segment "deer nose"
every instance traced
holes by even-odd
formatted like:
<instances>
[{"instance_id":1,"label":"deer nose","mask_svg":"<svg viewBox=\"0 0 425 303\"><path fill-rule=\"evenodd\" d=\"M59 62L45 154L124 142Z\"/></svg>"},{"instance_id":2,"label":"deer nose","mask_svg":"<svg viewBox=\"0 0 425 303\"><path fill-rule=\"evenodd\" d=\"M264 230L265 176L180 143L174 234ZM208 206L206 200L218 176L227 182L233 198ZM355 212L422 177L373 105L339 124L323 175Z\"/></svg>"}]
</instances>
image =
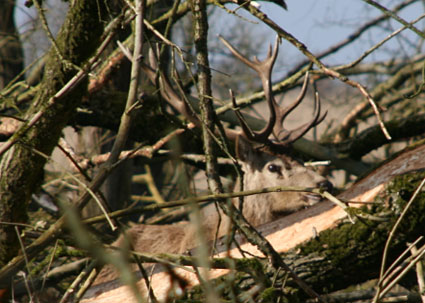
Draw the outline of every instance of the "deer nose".
<instances>
[{"instance_id":1,"label":"deer nose","mask_svg":"<svg viewBox=\"0 0 425 303\"><path fill-rule=\"evenodd\" d=\"M326 191L331 192L332 192L333 188L333 184L329 181L327 180L323 180L325 181L321 181L317 183L317 186Z\"/></svg>"}]
</instances>

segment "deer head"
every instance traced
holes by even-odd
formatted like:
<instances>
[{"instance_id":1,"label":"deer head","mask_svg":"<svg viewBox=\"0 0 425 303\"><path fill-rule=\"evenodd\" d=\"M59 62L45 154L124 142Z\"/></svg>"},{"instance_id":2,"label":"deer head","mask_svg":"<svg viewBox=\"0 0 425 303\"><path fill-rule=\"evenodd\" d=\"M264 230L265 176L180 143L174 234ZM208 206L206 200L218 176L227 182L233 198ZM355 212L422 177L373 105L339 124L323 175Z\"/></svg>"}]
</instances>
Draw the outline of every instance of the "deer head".
<instances>
[{"instance_id":1,"label":"deer head","mask_svg":"<svg viewBox=\"0 0 425 303\"><path fill-rule=\"evenodd\" d=\"M314 188L321 187L328 191L332 189L332 184L317 172L311 169L306 167L298 161L284 154L277 154L258 149L253 148L251 143L242 138L237 141L236 154L241 163L241 167L244 173L243 182L243 190L251 190L273 186L289 186ZM257 226L315 204L321 200L320 196L313 194L298 192L274 192L258 195L260 196L248 196L244 198L243 214L252 225ZM236 200L233 204L237 205Z\"/></svg>"},{"instance_id":2,"label":"deer head","mask_svg":"<svg viewBox=\"0 0 425 303\"><path fill-rule=\"evenodd\" d=\"M284 120L302 101L306 93L308 82L308 73L306 76L299 96L292 104L285 108L280 107L275 100L273 95L271 81L272 69L277 56L279 42L277 38L273 52L270 46L266 59L261 61L254 57L253 61L246 58L224 39L220 37L223 42L234 55L249 67L255 70L261 79L270 114L269 120L266 126L259 132L252 131L244 121L242 114L237 109L236 113L242 127L243 134L236 139L236 155L241 162L241 166L244 173L243 182L243 188L247 190L272 186L286 186L321 187L327 190L332 190L332 184L314 170L306 168L303 164L287 155L292 143L301 137L313 127L318 124L325 118L326 114L320 115L320 100L316 93L315 104L316 110L311 120L298 128L290 131L285 130L283 126ZM255 226L271 221L277 218L314 204L321 200L320 196L305 193L293 192L276 192L262 195L245 197L243 213L249 222ZM252 146L253 142L263 144L256 148ZM235 100L232 94L233 102L236 108Z\"/></svg>"},{"instance_id":3,"label":"deer head","mask_svg":"<svg viewBox=\"0 0 425 303\"><path fill-rule=\"evenodd\" d=\"M223 38L219 37L234 55L248 66L256 71L261 80L269 111L269 119L263 129L259 131L253 131L246 123L236 104L235 99L231 92L231 98L241 127L239 130L225 129L225 133L228 138L235 141L236 153L244 173L243 181L244 189L256 189L273 186L321 187L331 191L332 184L314 170L306 168L299 162L287 155L292 143L301 137L325 118L326 112L321 116L320 100L316 93L315 104L315 111L311 120L295 129L287 131L283 126L284 120L301 102L306 94L308 82L308 73L306 76L299 96L292 104L283 108L278 105L273 95L272 88L271 74L279 49L277 40L273 49L270 47L266 58L262 61L258 60L255 56L253 60L247 59ZM305 193L293 192L279 192L245 197L243 211L244 215L251 224L258 225L268 222L280 216L291 213L310 205L314 204L320 200L320 196ZM187 104L184 97L177 91L173 87L163 72L159 70L161 95L168 103L195 125L200 125L200 121ZM216 228L216 207L206 207L204 211L207 226ZM155 82L156 70L155 60L152 55L150 60L151 66L144 65L143 69L152 82Z\"/></svg>"}]
</instances>

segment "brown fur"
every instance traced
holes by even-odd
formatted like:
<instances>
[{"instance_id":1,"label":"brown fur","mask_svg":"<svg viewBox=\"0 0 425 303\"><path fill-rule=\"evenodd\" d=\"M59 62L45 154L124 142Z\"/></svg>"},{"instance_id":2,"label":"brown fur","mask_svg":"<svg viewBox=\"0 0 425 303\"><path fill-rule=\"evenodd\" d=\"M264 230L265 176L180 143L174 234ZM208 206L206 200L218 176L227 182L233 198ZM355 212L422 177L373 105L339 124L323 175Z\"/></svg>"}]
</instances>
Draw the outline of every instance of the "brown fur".
<instances>
[{"instance_id":1,"label":"brown fur","mask_svg":"<svg viewBox=\"0 0 425 303\"><path fill-rule=\"evenodd\" d=\"M237 155L241 162L241 166L244 173L244 190L258 189L273 186L288 186L317 187L322 184L331 185L326 179L314 171L306 168L301 164L287 156L282 155L278 156L253 149L246 140L238 140L237 149ZM127 232L127 236L136 251L151 253L182 253L196 246L196 227L189 222L170 225L133 225ZM258 226L316 203L320 200L318 196L297 192L275 192L265 194L248 196L244 198L243 213L246 219L254 226ZM214 240L215 234L219 237L226 235L231 226L231 220L220 212L214 204L210 204L201 211L201 220L206 241ZM99 275L95 284L113 279L116 275L111 267L107 266ZM112 245L120 247L124 241L122 236ZM238 205L238 199L233 199L234 206ZM220 226L218 226L219 218L221 218Z\"/></svg>"}]
</instances>

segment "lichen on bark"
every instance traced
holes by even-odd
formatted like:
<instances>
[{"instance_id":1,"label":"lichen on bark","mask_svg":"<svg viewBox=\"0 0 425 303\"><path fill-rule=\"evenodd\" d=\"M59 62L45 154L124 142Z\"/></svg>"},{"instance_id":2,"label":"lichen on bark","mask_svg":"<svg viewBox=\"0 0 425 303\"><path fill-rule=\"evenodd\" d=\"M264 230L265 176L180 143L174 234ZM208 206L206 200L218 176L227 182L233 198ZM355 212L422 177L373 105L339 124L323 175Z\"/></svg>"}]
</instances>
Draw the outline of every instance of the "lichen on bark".
<instances>
[{"instance_id":1,"label":"lichen on bark","mask_svg":"<svg viewBox=\"0 0 425 303\"><path fill-rule=\"evenodd\" d=\"M13 223L26 221L27 206L33 193L37 191L43 179L43 171L47 158L40 155L40 152L49 156L57 143L63 128L72 116L81 99L82 95L86 90L87 85L84 81L62 98L51 101L53 96L77 73L76 69L70 66L82 66L99 45L101 35L103 31L105 10L103 1L82 0L84 1L74 1L69 10L64 23L56 39L60 54L53 48L48 52L43 78L33 102L29 109L24 115L24 119L30 119L36 112L43 111L43 114L34 126L27 130L26 124L10 139L17 142L1 157L0 168L0 221ZM0 225L0 266L3 265L18 253L18 244L14 227L10 225Z\"/></svg>"}]
</instances>

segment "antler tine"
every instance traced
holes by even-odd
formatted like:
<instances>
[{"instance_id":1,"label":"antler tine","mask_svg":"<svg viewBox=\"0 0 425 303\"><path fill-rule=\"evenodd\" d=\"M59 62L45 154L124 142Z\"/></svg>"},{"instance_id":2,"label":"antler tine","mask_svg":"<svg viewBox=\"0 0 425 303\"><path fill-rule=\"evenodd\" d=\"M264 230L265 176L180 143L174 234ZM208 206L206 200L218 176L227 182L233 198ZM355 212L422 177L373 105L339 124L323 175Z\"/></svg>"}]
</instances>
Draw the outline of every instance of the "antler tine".
<instances>
[{"instance_id":1,"label":"antler tine","mask_svg":"<svg viewBox=\"0 0 425 303\"><path fill-rule=\"evenodd\" d=\"M319 95L316 91L315 98L315 107L316 109L312 120L291 131L286 131L282 128L281 132L276 134L277 141L279 142L275 145L284 146L294 142L300 138L306 133L313 127L317 125L323 121L327 114L327 110L322 116L320 116L321 108L321 104Z\"/></svg>"},{"instance_id":2,"label":"antler tine","mask_svg":"<svg viewBox=\"0 0 425 303\"><path fill-rule=\"evenodd\" d=\"M309 79L309 72L307 72L305 76L303 84L300 92L296 100L289 106L285 108L277 107L280 109L278 110L277 111L277 117L278 121L277 126L282 126L285 118L301 103L305 96L307 91Z\"/></svg>"},{"instance_id":3,"label":"antler tine","mask_svg":"<svg viewBox=\"0 0 425 303\"><path fill-rule=\"evenodd\" d=\"M259 73L264 73L264 67L262 66L267 66L266 71L270 73L277 57L279 45L279 37L277 36L275 45L272 53L271 44L269 47L267 57L261 62L255 55L252 61L247 58L243 55L236 49L223 37L219 34L219 38L232 53L236 57L241 61Z\"/></svg>"},{"instance_id":4,"label":"antler tine","mask_svg":"<svg viewBox=\"0 0 425 303\"><path fill-rule=\"evenodd\" d=\"M173 107L181 114L185 117L191 122L198 126L200 125L200 121L194 116L192 112L186 103L173 88L167 76L166 76L161 69L159 72L160 78L160 89L162 97ZM150 66L142 61L141 67L152 83L155 83L157 75L156 72L157 68L157 60L153 49L149 49L149 56Z\"/></svg>"},{"instance_id":5,"label":"antler tine","mask_svg":"<svg viewBox=\"0 0 425 303\"><path fill-rule=\"evenodd\" d=\"M229 93L231 98L235 113L243 129L246 126L249 131L249 128L246 123L237 106L235 98L232 90L230 88ZM228 139L232 141L236 141L239 136L244 136L245 131L231 129L229 128L224 128L224 131L227 138Z\"/></svg>"},{"instance_id":6,"label":"antler tine","mask_svg":"<svg viewBox=\"0 0 425 303\"><path fill-rule=\"evenodd\" d=\"M276 60L279 48L279 37L277 36L273 52L270 45L267 56L262 62L256 56L252 61L246 58L227 41L223 37L219 35L219 38L232 53L237 58L257 72L262 82L265 96L268 104L270 115L267 125L259 132L254 132L245 128L242 123L245 136L250 140L264 143L268 142L268 138L272 132L276 122L276 111L277 105L272 93L271 74L274 64ZM241 115L240 113L236 115Z\"/></svg>"},{"instance_id":7,"label":"antler tine","mask_svg":"<svg viewBox=\"0 0 425 303\"><path fill-rule=\"evenodd\" d=\"M303 84L300 92L297 98L292 104L285 108L279 107L277 103L275 106L277 107L275 109L277 118L277 122L274 129L273 128L273 132L276 138L285 131L283 125L283 123L285 119L301 102L304 98L307 91L309 79L309 72L307 72L305 76Z\"/></svg>"}]
</instances>

